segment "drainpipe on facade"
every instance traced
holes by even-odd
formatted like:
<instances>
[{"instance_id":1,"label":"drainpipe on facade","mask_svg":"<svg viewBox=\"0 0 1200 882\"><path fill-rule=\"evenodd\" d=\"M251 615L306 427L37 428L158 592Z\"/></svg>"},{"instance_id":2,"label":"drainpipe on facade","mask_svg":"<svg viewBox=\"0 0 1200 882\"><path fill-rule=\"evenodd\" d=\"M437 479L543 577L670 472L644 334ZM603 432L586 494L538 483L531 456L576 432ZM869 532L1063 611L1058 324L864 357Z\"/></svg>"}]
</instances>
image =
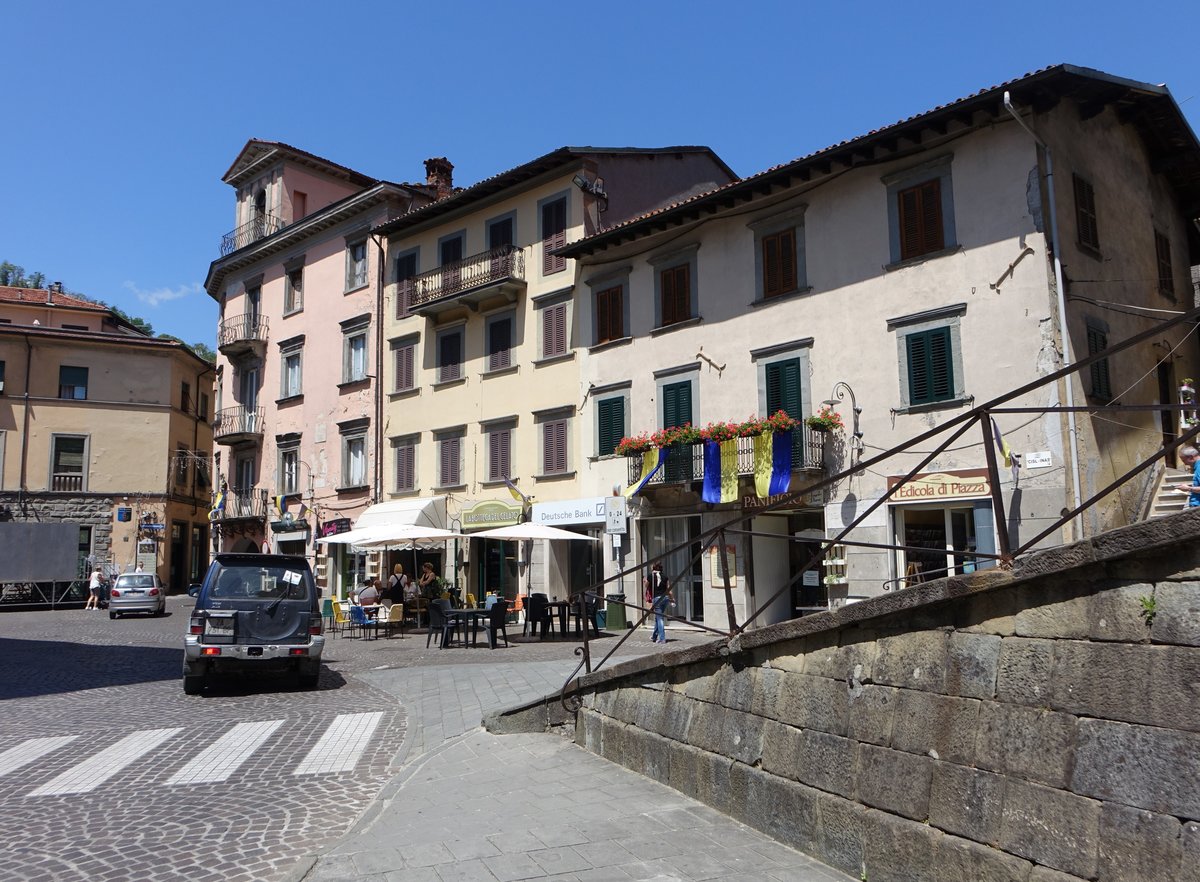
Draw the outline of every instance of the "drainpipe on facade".
<instances>
[{"instance_id":1,"label":"drainpipe on facade","mask_svg":"<svg viewBox=\"0 0 1200 882\"><path fill-rule=\"evenodd\" d=\"M1054 183L1052 151L1040 137L1036 135L1018 114L1012 104L1009 91L1004 92L1003 103L1007 111L1043 151L1046 159L1046 177L1048 196L1050 246L1052 250L1056 289L1059 331L1062 342L1062 367L1067 367L1072 363L1067 325L1064 284L1061 264ZM1078 508L1082 503L1078 456L1078 441L1075 412L1068 410L1068 431L1072 464L1071 471L1074 508ZM1067 376L1065 380L1065 403L1067 408L1074 408L1073 377ZM1082 538L1082 523L1077 516L1074 522L1076 533L1075 539Z\"/></svg>"},{"instance_id":2,"label":"drainpipe on facade","mask_svg":"<svg viewBox=\"0 0 1200 882\"><path fill-rule=\"evenodd\" d=\"M23 509L25 497L28 491L27 484L27 466L29 439L30 413L30 390L32 346L28 334L24 334L23 338L27 349L24 389L24 407L18 504L19 509Z\"/></svg>"},{"instance_id":3,"label":"drainpipe on facade","mask_svg":"<svg viewBox=\"0 0 1200 882\"><path fill-rule=\"evenodd\" d=\"M383 393L382 386L384 305L383 282L385 269L382 237L374 234L370 236L377 246L378 254L376 281L376 373L373 386L375 454L373 472L373 488L372 503L381 501L382 464L383 450L382 446L383 436L382 418L383 410Z\"/></svg>"},{"instance_id":4,"label":"drainpipe on facade","mask_svg":"<svg viewBox=\"0 0 1200 882\"><path fill-rule=\"evenodd\" d=\"M193 413L193 443L191 448L194 455L198 441L198 428L200 417L197 413ZM200 372L196 377L196 386L197 404L199 403L200 389L200 380L204 375L215 371L215 364L211 364L206 369ZM198 475L198 471L193 469L192 485L191 489L192 503L192 514L195 515L197 510L195 503L197 487L196 479ZM208 453L211 455L212 451Z\"/></svg>"}]
</instances>

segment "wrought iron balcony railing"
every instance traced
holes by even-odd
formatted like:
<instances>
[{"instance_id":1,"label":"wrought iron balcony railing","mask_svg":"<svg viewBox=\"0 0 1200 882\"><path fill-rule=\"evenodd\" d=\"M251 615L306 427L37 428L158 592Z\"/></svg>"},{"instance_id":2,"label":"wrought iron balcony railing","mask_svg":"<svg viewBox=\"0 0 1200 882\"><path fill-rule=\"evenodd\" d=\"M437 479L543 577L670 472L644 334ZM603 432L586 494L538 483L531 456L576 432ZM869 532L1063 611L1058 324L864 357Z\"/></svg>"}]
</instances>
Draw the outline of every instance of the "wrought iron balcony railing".
<instances>
[{"instance_id":1,"label":"wrought iron balcony railing","mask_svg":"<svg viewBox=\"0 0 1200 882\"><path fill-rule=\"evenodd\" d=\"M702 443L674 448L663 467L650 479L650 484L684 483L704 480L704 447ZM800 426L793 430L793 471L820 471L823 467L823 455L826 433L814 431L805 426ZM739 438L737 446L737 475L742 476L754 474L753 451L754 438ZM628 471L630 484L641 477L643 454L637 454L628 458Z\"/></svg>"},{"instance_id":2,"label":"wrought iron balcony railing","mask_svg":"<svg viewBox=\"0 0 1200 882\"><path fill-rule=\"evenodd\" d=\"M223 509L214 520L253 519L265 519L267 515L268 496L266 490L244 490L230 489L226 493Z\"/></svg>"},{"instance_id":3,"label":"wrought iron balcony railing","mask_svg":"<svg viewBox=\"0 0 1200 882\"><path fill-rule=\"evenodd\" d=\"M276 232L285 226L283 220L269 213L263 213L257 215L249 221L236 228L222 237L220 252L221 256L225 256Z\"/></svg>"},{"instance_id":4,"label":"wrought iron balcony railing","mask_svg":"<svg viewBox=\"0 0 1200 882\"><path fill-rule=\"evenodd\" d=\"M225 408L218 412L214 425L214 438L219 442L228 442L242 438L260 437L263 433L264 411L262 407L253 408L239 407Z\"/></svg>"},{"instance_id":5,"label":"wrought iron balcony railing","mask_svg":"<svg viewBox=\"0 0 1200 882\"><path fill-rule=\"evenodd\" d=\"M409 309L416 310L440 300L457 296L466 292L508 282L524 282L524 254L522 249L510 245L506 245L450 263L414 277L408 283L406 287Z\"/></svg>"},{"instance_id":6,"label":"wrought iron balcony railing","mask_svg":"<svg viewBox=\"0 0 1200 882\"><path fill-rule=\"evenodd\" d=\"M249 313L222 320L219 326L218 349L225 354L231 354L230 350L253 347L258 344L266 344L268 329L268 322L266 316L255 313Z\"/></svg>"}]
</instances>

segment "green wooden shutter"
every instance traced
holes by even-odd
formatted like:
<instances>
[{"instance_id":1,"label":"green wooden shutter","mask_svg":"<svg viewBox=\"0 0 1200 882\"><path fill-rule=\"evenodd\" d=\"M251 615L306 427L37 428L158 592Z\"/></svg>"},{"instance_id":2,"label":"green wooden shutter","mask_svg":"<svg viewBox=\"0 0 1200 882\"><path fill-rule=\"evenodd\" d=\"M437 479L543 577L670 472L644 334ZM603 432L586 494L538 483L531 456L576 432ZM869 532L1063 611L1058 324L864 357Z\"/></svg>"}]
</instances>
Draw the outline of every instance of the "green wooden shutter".
<instances>
[{"instance_id":1,"label":"green wooden shutter","mask_svg":"<svg viewBox=\"0 0 1200 882\"><path fill-rule=\"evenodd\" d=\"M597 416L598 422L598 445L597 456L611 455L624 435L624 397L601 399L598 404Z\"/></svg>"},{"instance_id":2,"label":"green wooden shutter","mask_svg":"<svg viewBox=\"0 0 1200 882\"><path fill-rule=\"evenodd\" d=\"M663 427L667 428L684 425L692 422L691 382L683 382L663 386ZM665 468L665 480L669 482L690 481L693 475L692 460L692 449L688 447L681 447L671 455Z\"/></svg>"},{"instance_id":3,"label":"green wooden shutter","mask_svg":"<svg viewBox=\"0 0 1200 882\"><path fill-rule=\"evenodd\" d=\"M909 405L916 405L949 399L954 396L954 383L950 328L944 327L911 334L906 337L909 379Z\"/></svg>"},{"instance_id":4,"label":"green wooden shutter","mask_svg":"<svg viewBox=\"0 0 1200 882\"><path fill-rule=\"evenodd\" d=\"M769 416L781 410L798 420L803 418L802 411L801 368L799 359L791 359L783 361L770 363L765 367L766 400L766 415ZM796 430L793 434L793 464L797 467L804 462L804 431Z\"/></svg>"}]
</instances>

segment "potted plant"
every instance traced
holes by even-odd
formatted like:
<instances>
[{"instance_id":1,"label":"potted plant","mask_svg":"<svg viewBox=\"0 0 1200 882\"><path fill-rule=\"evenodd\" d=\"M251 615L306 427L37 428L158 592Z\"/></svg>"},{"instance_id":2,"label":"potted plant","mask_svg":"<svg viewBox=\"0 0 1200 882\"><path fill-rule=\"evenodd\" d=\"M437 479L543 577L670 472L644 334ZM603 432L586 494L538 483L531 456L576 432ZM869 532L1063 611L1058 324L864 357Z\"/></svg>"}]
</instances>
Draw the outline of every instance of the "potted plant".
<instances>
[{"instance_id":1,"label":"potted plant","mask_svg":"<svg viewBox=\"0 0 1200 882\"><path fill-rule=\"evenodd\" d=\"M648 433L642 433L634 436L623 437L614 449L614 453L619 456L633 456L648 451L653 446Z\"/></svg>"},{"instance_id":2,"label":"potted plant","mask_svg":"<svg viewBox=\"0 0 1200 882\"><path fill-rule=\"evenodd\" d=\"M805 423L810 429L820 432L830 432L836 429L844 428L841 416L828 405L822 405L816 413L806 418Z\"/></svg>"}]
</instances>

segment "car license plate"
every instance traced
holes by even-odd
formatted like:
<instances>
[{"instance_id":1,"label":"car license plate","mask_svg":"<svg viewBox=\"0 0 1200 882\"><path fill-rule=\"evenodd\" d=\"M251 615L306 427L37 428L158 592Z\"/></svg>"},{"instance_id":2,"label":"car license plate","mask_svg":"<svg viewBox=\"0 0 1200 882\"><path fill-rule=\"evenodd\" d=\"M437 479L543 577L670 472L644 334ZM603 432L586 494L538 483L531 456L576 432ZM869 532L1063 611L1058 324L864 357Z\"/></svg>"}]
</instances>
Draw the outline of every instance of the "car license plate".
<instances>
[{"instance_id":1,"label":"car license plate","mask_svg":"<svg viewBox=\"0 0 1200 882\"><path fill-rule=\"evenodd\" d=\"M207 634L232 637L234 633L234 621L232 617L210 618L207 619L205 629Z\"/></svg>"},{"instance_id":2,"label":"car license plate","mask_svg":"<svg viewBox=\"0 0 1200 882\"><path fill-rule=\"evenodd\" d=\"M126 594L133 595L142 595L144 592L141 590L127 590Z\"/></svg>"}]
</instances>

